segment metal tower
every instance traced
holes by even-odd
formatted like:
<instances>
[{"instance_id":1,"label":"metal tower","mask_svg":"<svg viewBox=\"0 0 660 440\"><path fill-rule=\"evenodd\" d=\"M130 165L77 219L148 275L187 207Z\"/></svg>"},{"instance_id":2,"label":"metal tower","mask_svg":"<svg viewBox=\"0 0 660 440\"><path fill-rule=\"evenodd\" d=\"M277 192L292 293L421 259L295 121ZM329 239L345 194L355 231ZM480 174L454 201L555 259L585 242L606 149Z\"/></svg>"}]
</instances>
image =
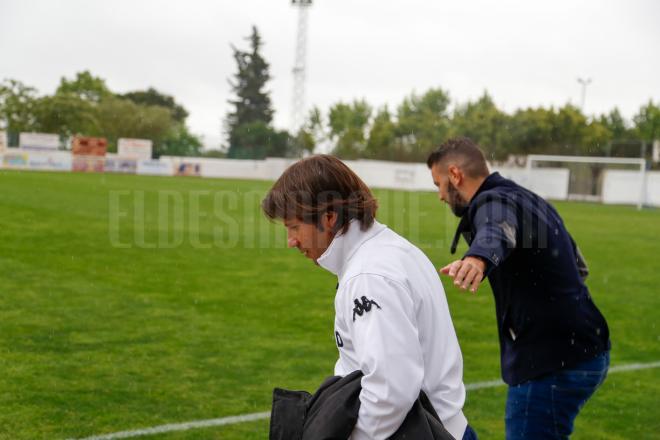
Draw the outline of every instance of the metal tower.
<instances>
[{"instance_id":1,"label":"metal tower","mask_svg":"<svg viewBox=\"0 0 660 440\"><path fill-rule=\"evenodd\" d=\"M291 4L298 9L298 22L295 55L293 70L293 92L290 133L295 136L303 124L305 115L305 88L306 66L307 29L308 25L308 9L312 4L312 0L291 0Z\"/></svg>"}]
</instances>

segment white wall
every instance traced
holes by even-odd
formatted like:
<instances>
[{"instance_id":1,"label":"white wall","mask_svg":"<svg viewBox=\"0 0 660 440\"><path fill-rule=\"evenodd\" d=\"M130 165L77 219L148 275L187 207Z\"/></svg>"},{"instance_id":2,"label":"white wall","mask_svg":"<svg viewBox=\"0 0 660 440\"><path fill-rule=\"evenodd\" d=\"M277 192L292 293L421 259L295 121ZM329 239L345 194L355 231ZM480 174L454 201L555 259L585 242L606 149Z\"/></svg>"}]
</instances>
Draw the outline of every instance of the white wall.
<instances>
[{"instance_id":1,"label":"white wall","mask_svg":"<svg viewBox=\"0 0 660 440\"><path fill-rule=\"evenodd\" d=\"M202 177L226 178L244 178L247 176L254 176L259 179L264 179L264 161L248 160L213 159L204 159L200 161L201 163L201 173Z\"/></svg>"},{"instance_id":2,"label":"white wall","mask_svg":"<svg viewBox=\"0 0 660 440\"><path fill-rule=\"evenodd\" d=\"M640 171L620 170L607 170L604 172L603 185L603 202L613 204L636 204L640 201L642 186L642 179ZM644 204L654 206L660 206L660 171L646 172L646 185L644 197Z\"/></svg>"},{"instance_id":3,"label":"white wall","mask_svg":"<svg viewBox=\"0 0 660 440\"><path fill-rule=\"evenodd\" d=\"M436 191L429 171L425 164L418 164L365 160L358 160L356 161L345 161L346 165L361 177L368 186L376 188L399 189L413 191Z\"/></svg>"},{"instance_id":4,"label":"white wall","mask_svg":"<svg viewBox=\"0 0 660 440\"><path fill-rule=\"evenodd\" d=\"M0 153L0 167L11 169L28 169L46 171L72 171L72 158L70 153L65 151L31 151L14 148L9 148Z\"/></svg>"},{"instance_id":5,"label":"white wall","mask_svg":"<svg viewBox=\"0 0 660 440\"><path fill-rule=\"evenodd\" d=\"M276 180L295 159L269 158L265 160L244 160L163 156L159 160L137 161L136 174L157 175L174 175L181 163L199 165L200 177L269 180ZM415 191L435 191L430 172L424 163L401 163L382 161L356 160L344 162L353 170L371 187ZM530 172L523 168L494 168L504 176L548 199L563 200L568 199L569 169L551 168L535 169ZM46 152L25 151L18 149L6 149L3 156L0 152L0 167L26 169L71 171L72 154L66 151ZM602 199L604 203L628 204L637 205L641 190L640 174L636 171L606 170L604 175ZM660 172L648 172L646 180L645 205L660 206ZM113 159L117 155L108 155Z\"/></svg>"},{"instance_id":6,"label":"white wall","mask_svg":"<svg viewBox=\"0 0 660 440\"><path fill-rule=\"evenodd\" d=\"M425 164L417 163L403 163L384 161L362 160L350 160L344 162L364 180L367 185L375 188L394 189L414 191L436 191L430 172ZM263 180L276 180L294 160L277 158L269 158L263 161L249 160L176 157L164 156L160 159L171 162L175 171L180 163L200 164L201 177L226 178L243 178ZM565 200L568 196L569 173L567 169L546 168L542 169L535 169L530 176L524 168L500 168L496 169L505 177L509 178L526 187L546 198Z\"/></svg>"},{"instance_id":7,"label":"white wall","mask_svg":"<svg viewBox=\"0 0 660 440\"><path fill-rule=\"evenodd\" d=\"M497 168L493 171L497 171L504 177L514 181L523 187L527 188L545 198L555 200L566 200L568 197L568 190L570 173L568 169L556 168L534 168L531 172L524 168Z\"/></svg>"},{"instance_id":8,"label":"white wall","mask_svg":"<svg viewBox=\"0 0 660 440\"><path fill-rule=\"evenodd\" d=\"M139 160L137 163L137 168L136 173L142 175L154 175L169 176L173 175L174 170L171 163L165 161L155 160Z\"/></svg>"},{"instance_id":9,"label":"white wall","mask_svg":"<svg viewBox=\"0 0 660 440\"><path fill-rule=\"evenodd\" d=\"M159 160L170 163L175 173L181 163L193 164L200 164L201 177L220 178L250 179L263 180L276 180L294 160L281 158L268 158L265 160L253 160L231 159L179 157L169 156L162 156Z\"/></svg>"},{"instance_id":10,"label":"white wall","mask_svg":"<svg viewBox=\"0 0 660 440\"><path fill-rule=\"evenodd\" d=\"M656 171L657 172L647 172L646 177L645 200L645 204L651 206L656 206L660 207L660 172Z\"/></svg>"}]
</instances>

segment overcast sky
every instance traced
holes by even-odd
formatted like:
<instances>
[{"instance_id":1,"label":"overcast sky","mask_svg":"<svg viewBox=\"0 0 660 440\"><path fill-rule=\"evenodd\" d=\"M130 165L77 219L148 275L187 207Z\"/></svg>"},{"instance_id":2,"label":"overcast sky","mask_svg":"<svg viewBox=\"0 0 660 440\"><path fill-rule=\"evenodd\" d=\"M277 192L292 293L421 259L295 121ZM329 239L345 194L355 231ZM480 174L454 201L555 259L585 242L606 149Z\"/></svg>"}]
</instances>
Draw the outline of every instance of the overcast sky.
<instances>
[{"instance_id":1,"label":"overcast sky","mask_svg":"<svg viewBox=\"0 0 660 440\"><path fill-rule=\"evenodd\" d=\"M548 1L474 0L452 1L424 0L315 0L309 12L307 102L326 111L333 102L363 98L376 107L387 103L392 110L409 93L439 86L448 91L455 103L476 98L488 90L498 106L509 112L520 107L580 104L579 77L594 79L587 89L586 114L602 113L617 106L628 119L648 100L660 101L660 0L556 0ZM271 66L272 81L268 83L275 109L275 126L288 129L292 97L292 77L297 15L289 0L196 0L176 1L154 0L0 0L0 79L13 78L37 88L41 94L53 93L61 76L71 77L85 69L105 79L113 92L124 92L152 87L173 96L190 111L188 122L193 132L203 136L207 147L218 147L221 141L221 122L227 112L230 90L227 80L235 70L230 44L245 48L252 24L258 27L265 43L263 54Z\"/></svg>"}]
</instances>

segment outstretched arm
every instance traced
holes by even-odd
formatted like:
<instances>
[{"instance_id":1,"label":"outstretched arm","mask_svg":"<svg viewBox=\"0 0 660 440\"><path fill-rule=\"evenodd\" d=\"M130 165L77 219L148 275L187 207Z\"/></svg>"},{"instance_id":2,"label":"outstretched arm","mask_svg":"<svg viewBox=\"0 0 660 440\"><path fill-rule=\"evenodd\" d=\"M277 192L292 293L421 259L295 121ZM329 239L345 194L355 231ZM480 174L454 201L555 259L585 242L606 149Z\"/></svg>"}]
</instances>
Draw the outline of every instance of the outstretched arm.
<instances>
[{"instance_id":1,"label":"outstretched arm","mask_svg":"<svg viewBox=\"0 0 660 440\"><path fill-rule=\"evenodd\" d=\"M473 223L476 230L475 237L463 259L454 261L440 269L441 273L449 276L454 280L454 284L463 290L470 289L473 293L477 290L480 283L490 271L505 260L516 246L518 223L513 206L501 200L492 200L480 205L474 216Z\"/></svg>"},{"instance_id":2,"label":"outstretched arm","mask_svg":"<svg viewBox=\"0 0 660 440\"><path fill-rule=\"evenodd\" d=\"M483 259L476 257L466 257L461 260L456 260L440 269L440 273L451 277L454 281L454 285L458 286L462 290L468 289L473 293L477 291L479 285L485 276L486 264Z\"/></svg>"}]
</instances>

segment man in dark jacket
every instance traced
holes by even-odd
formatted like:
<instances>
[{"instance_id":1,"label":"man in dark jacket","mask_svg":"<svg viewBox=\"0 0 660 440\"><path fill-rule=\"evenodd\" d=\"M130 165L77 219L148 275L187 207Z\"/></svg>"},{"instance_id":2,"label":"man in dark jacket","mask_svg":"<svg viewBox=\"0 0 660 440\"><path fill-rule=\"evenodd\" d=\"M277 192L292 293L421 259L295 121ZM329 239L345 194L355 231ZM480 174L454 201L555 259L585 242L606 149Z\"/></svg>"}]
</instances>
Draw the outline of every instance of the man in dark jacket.
<instances>
[{"instance_id":1,"label":"man in dark jacket","mask_svg":"<svg viewBox=\"0 0 660 440\"><path fill-rule=\"evenodd\" d=\"M503 380L509 385L505 415L507 440L520 439L566 439L572 433L574 420L580 409L605 378L609 365L609 331L605 319L595 305L584 282L586 267L576 245L556 210L539 196L496 173L490 174L483 153L469 138L457 138L448 141L432 152L427 161L440 197L461 220L452 245L453 254L461 234L470 246L464 257L442 268L440 272L451 277L458 287L475 292L483 278L488 277L495 299Z\"/></svg>"}]
</instances>

